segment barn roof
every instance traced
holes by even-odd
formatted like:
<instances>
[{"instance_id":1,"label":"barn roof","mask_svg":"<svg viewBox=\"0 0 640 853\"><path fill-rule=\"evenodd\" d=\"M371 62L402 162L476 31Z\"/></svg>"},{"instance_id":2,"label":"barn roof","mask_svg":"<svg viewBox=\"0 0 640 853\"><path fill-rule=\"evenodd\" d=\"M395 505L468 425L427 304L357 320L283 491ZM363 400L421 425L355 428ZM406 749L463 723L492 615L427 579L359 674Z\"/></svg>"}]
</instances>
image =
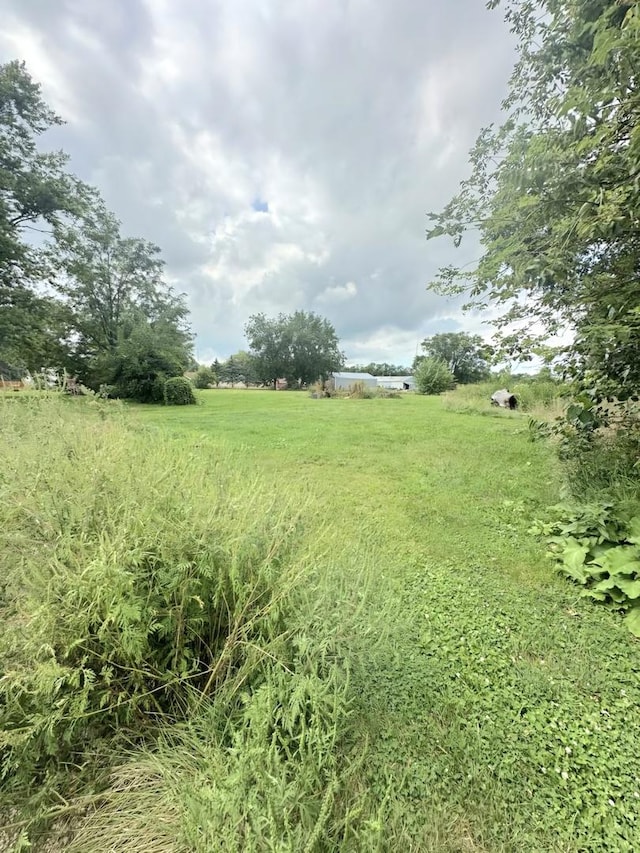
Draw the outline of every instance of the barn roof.
<instances>
[{"instance_id":1,"label":"barn roof","mask_svg":"<svg viewBox=\"0 0 640 853\"><path fill-rule=\"evenodd\" d=\"M375 378L370 373L362 372L335 372L333 375L334 378L353 379L371 379Z\"/></svg>"},{"instance_id":2,"label":"barn roof","mask_svg":"<svg viewBox=\"0 0 640 853\"><path fill-rule=\"evenodd\" d=\"M376 377L378 381L394 382L398 382L409 383L414 382L414 377L411 375L401 375L397 376L380 376Z\"/></svg>"}]
</instances>

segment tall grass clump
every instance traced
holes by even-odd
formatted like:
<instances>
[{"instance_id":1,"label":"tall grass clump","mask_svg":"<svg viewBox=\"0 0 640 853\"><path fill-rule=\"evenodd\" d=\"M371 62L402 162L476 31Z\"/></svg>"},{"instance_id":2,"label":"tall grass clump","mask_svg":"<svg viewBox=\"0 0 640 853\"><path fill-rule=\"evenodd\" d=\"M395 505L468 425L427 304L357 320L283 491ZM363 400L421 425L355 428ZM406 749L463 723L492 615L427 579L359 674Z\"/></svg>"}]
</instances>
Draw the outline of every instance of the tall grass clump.
<instances>
[{"instance_id":1,"label":"tall grass clump","mask_svg":"<svg viewBox=\"0 0 640 853\"><path fill-rule=\"evenodd\" d=\"M446 409L463 413L473 413L498 414L504 416L514 415L505 410L500 410L491 406L491 395L500 388L507 387L511 393L515 395L518 401L518 410L548 420L560 416L566 407L568 388L565 384L553 379L535 377L513 381L509 377L499 376L489 381L467 385L461 385L443 395L443 403Z\"/></svg>"},{"instance_id":2,"label":"tall grass clump","mask_svg":"<svg viewBox=\"0 0 640 853\"><path fill-rule=\"evenodd\" d=\"M207 815L203 838L231 831L251 849L251 837L291 837L296 842L328 827L340 786L334 747L343 736L347 718L349 613L357 610L344 585L329 583L300 508L295 511L234 457L205 446L184 445L158 431L135 428L115 404L46 398L1 406L0 543L5 566L0 588L0 791L28 797L69 787L69 768L86 768L101 753L108 764L122 745L161 744L121 773L100 797L113 807L132 768L166 767L157 803L170 796L174 811L155 827L151 810L147 829L179 836L186 814L193 814L194 839L200 832L197 815ZM150 846L99 846L97 835L86 849L173 849ZM159 777L152 772L139 783L148 792ZM185 837L186 849L209 849ZM171 814L178 815L175 826L166 826ZM133 816L127 844L133 845ZM273 790L280 771L282 788Z\"/></svg>"}]
</instances>

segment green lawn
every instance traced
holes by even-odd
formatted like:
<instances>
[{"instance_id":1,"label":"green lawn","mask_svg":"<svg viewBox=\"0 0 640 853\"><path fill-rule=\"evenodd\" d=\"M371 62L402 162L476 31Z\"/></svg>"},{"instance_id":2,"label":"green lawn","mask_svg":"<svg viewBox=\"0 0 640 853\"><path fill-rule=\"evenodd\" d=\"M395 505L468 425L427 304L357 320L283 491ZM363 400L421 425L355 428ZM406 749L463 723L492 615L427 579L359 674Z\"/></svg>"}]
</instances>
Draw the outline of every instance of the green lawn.
<instances>
[{"instance_id":1,"label":"green lawn","mask_svg":"<svg viewBox=\"0 0 640 853\"><path fill-rule=\"evenodd\" d=\"M363 630L353 678L354 738L350 748L363 765L359 775L381 851L633 851L640 845L640 648L612 614L582 601L572 587L555 577L542 545L526 532L532 520L559 497L559 475L548 448L527 441L526 418L505 413L461 414L443 409L440 399L411 396L386 400L314 400L304 394L222 390L199 393L200 406L179 408L133 407L137 420L195 446L232 448L276 489L301 498L326 521L327 537L364 543L375 566L368 600L370 632Z\"/></svg>"}]
</instances>

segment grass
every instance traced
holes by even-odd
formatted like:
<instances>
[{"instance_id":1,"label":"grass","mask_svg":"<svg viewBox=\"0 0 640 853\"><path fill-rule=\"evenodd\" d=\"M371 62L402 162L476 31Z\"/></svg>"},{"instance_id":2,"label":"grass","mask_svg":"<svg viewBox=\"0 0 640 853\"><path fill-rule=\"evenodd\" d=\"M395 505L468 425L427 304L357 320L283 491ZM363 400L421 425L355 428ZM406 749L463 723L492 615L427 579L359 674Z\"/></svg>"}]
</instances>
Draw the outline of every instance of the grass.
<instances>
[{"instance_id":1,"label":"grass","mask_svg":"<svg viewBox=\"0 0 640 853\"><path fill-rule=\"evenodd\" d=\"M376 556L376 586L369 602L372 624L384 612L390 639L371 651L356 673L360 746L368 744L361 784L382 827L379 850L522 851L633 850L640 825L640 773L633 758L640 738L640 721L628 712L640 701L638 646L611 614L580 600L576 591L555 576L542 544L526 532L534 518L558 498L559 472L547 447L527 442L527 416L491 411L492 417L462 415L443 406L440 399L408 395L401 400L311 400L300 394L211 391L201 395L202 405L187 412L138 408L141 420L201 441L230 443L286 492L304 496L349 539L365 538Z\"/></svg>"},{"instance_id":2,"label":"grass","mask_svg":"<svg viewBox=\"0 0 640 853\"><path fill-rule=\"evenodd\" d=\"M446 408L441 399L407 395L398 400L311 399L304 394L251 391L203 391L195 408L130 407L133 421L151 441L169 442L200 460L205 472L216 458L227 459L258 480L267 496L280 495L304 508L302 544L315 566L301 596L299 635L323 667L339 667L348 712L337 717L327 704L316 709L328 724L315 727L309 753L302 747L286 762L259 730L275 713L285 730L290 709L306 707L305 676L317 677L312 668L301 671L302 680L246 695L232 741L223 706L209 706L166 732L153 748L138 749L116 773L101 808L89 814L76 836L72 850L247 850L514 851L633 851L640 831L640 772L637 765L640 647L610 612L596 608L555 575L541 543L527 532L532 520L558 499L559 473L547 446L527 442L527 416L489 409L491 417Z\"/></svg>"}]
</instances>

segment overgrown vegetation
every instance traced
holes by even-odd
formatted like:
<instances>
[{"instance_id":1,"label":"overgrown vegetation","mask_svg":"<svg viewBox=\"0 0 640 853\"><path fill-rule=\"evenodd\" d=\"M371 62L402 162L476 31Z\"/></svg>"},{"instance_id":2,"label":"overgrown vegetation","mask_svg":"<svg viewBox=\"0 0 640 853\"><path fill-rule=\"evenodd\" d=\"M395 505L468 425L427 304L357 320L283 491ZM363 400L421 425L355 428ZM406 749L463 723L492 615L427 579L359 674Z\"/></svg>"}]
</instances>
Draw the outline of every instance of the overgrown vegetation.
<instances>
[{"instance_id":1,"label":"overgrown vegetation","mask_svg":"<svg viewBox=\"0 0 640 853\"><path fill-rule=\"evenodd\" d=\"M453 374L445 362L439 358L433 357L425 357L417 366L414 375L417 393L432 395L439 394L452 389L455 385L455 379Z\"/></svg>"},{"instance_id":2,"label":"overgrown vegetation","mask_svg":"<svg viewBox=\"0 0 640 853\"><path fill-rule=\"evenodd\" d=\"M2 803L16 802L37 851L38 833L56 817L62 850L97 851L318 850L556 850L632 850L640 816L640 781L631 756L639 733L631 709L638 703L637 644L630 633L553 574L529 528L557 491L556 470L547 444L526 441L526 418L462 416L443 407L440 400L409 394L396 406L374 398L362 405L261 391L202 391L200 406L123 408L120 403L12 394L3 405L3 458L13 460L1 477L2 548L11 569L3 593L2 643L10 636L16 668L3 656L0 663L12 686L32 684L24 709L32 740L2 749L20 763L2 783ZM97 672L95 682L53 684L69 711L62 721L45 687L52 684L45 647L53 629L62 639L53 652L76 655L74 666ZM217 630L219 675L208 692L190 654ZM56 731L72 730L70 740L55 739L53 756L40 749L31 703L38 701ZM88 704L110 690L133 697L119 705L76 712L70 696ZM256 591L233 641L225 608L213 606L221 583L233 618ZM99 630L101 617L121 602L139 602L140 617L128 610ZM126 666L106 684L99 646ZM92 618L89 653L70 648L72 631L84 637ZM166 637L148 631L153 606L170 630ZM174 667L168 648L170 634L188 663ZM307 497L295 510L279 496L284 492ZM174 680L157 678L166 657ZM142 685L158 686L156 708ZM29 767L49 768L35 777ZM216 624L204 632L209 613Z\"/></svg>"},{"instance_id":3,"label":"overgrown vegetation","mask_svg":"<svg viewBox=\"0 0 640 853\"><path fill-rule=\"evenodd\" d=\"M164 384L164 400L167 405L189 405L196 404L196 400L191 382L185 377L181 376L168 379Z\"/></svg>"},{"instance_id":4,"label":"overgrown vegetation","mask_svg":"<svg viewBox=\"0 0 640 853\"><path fill-rule=\"evenodd\" d=\"M401 392L379 386L371 387L360 381L355 381L352 385L347 388L327 390L324 387L324 382L319 384L320 390L316 391L316 396L324 396L353 399L398 399L402 397Z\"/></svg>"},{"instance_id":5,"label":"overgrown vegetation","mask_svg":"<svg viewBox=\"0 0 640 853\"><path fill-rule=\"evenodd\" d=\"M558 561L560 573L585 588L581 594L625 614L625 624L635 636L640 637L640 505L600 503L575 506L563 505L552 508L555 518L549 523L538 523L533 530L547 536Z\"/></svg>"},{"instance_id":6,"label":"overgrown vegetation","mask_svg":"<svg viewBox=\"0 0 640 853\"><path fill-rule=\"evenodd\" d=\"M534 416L546 424L563 415L568 402L570 391L570 385L544 375L538 376L514 378L507 373L498 374L490 381L458 386L455 390L443 394L442 398L444 406L452 411L489 414L504 416L506 412L490 409L490 397L499 387L505 387L516 396L518 403L518 411Z\"/></svg>"},{"instance_id":7,"label":"overgrown vegetation","mask_svg":"<svg viewBox=\"0 0 640 853\"><path fill-rule=\"evenodd\" d=\"M543 555L544 544L527 531L555 499L562 479L549 445L527 442L527 414L485 417L445 410L440 399L407 394L397 406L373 399L360 406L340 398L325 405L304 395L203 391L203 405L184 410L140 409L140 418L182 435L229 441L291 493L305 493L339 538L365 536L374 560L371 591L359 630L353 633L363 665L351 671L353 741L349 759L356 771L345 787L360 796L361 819L356 815L343 850L419 850L458 853L462 850L633 851L640 821L640 777L631 756L640 733L633 709L640 700L637 667L638 644L621 622L580 595L581 588L560 579ZM371 621L386 624L388 635L373 647ZM197 754L195 739L184 751Z\"/></svg>"},{"instance_id":8,"label":"overgrown vegetation","mask_svg":"<svg viewBox=\"0 0 640 853\"><path fill-rule=\"evenodd\" d=\"M268 849L268 839L289 838L292 851L300 838L337 831L347 801L337 749L347 730L349 652L346 638L358 601L334 575L332 567L304 531L300 505L295 510L249 474L236 455L203 448L182 447L169 436L131 426L116 403L68 401L57 395L23 395L3 401L0 536L4 569L0 598L0 755L3 794L22 805L30 819L59 813L59 794L68 795L81 783L108 788L94 800L107 810L119 800L124 769L108 787L106 770L126 744L163 738L174 745L168 763L176 762L179 739L207 735L184 780L184 797L173 805L186 813L197 806L191 799L194 774L205 773L204 755L214 758L238 752L237 762L217 760L212 790L219 786L221 800L210 799L211 832L228 835L231 850L244 837L247 849ZM195 840L182 837L182 820L169 829L149 824L140 844L156 831L174 833L176 844ZM92 824L90 850L112 849ZM278 816L269 828L259 816ZM188 718L182 731L171 727Z\"/></svg>"}]
</instances>

